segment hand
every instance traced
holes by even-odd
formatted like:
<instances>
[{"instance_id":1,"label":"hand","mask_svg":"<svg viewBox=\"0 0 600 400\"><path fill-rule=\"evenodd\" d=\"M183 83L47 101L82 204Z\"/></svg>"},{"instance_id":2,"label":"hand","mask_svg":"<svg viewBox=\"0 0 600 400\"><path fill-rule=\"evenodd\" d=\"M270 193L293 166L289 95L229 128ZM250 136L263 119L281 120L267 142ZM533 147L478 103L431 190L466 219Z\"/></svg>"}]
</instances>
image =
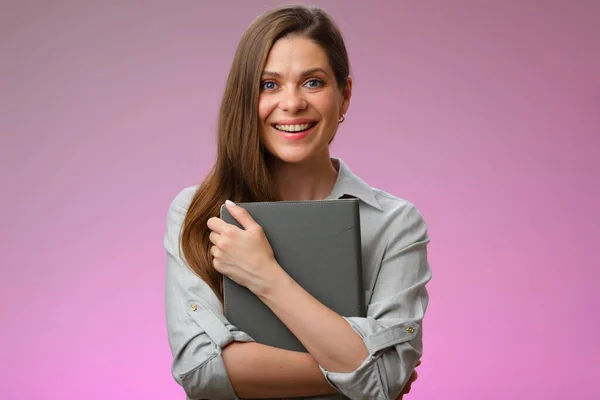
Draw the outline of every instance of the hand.
<instances>
[{"instance_id":1,"label":"hand","mask_svg":"<svg viewBox=\"0 0 600 400\"><path fill-rule=\"evenodd\" d=\"M394 400L402 400L404 395L409 393L410 392L412 383L416 381L418 377L418 372L417 374L416 368L411 375L407 383L402 390L401 394ZM419 366L421 363L420 359L415 366L415 368Z\"/></svg>"},{"instance_id":2,"label":"hand","mask_svg":"<svg viewBox=\"0 0 600 400\"><path fill-rule=\"evenodd\" d=\"M212 244L210 252L213 258L213 265L216 270L241 285L246 287L256 294L266 291L275 285L275 281L284 272L276 261L271 247L260 225L256 223L247 211L243 208L232 203L225 205L231 214L242 226L244 230L227 223L218 217L209 218L207 225L211 231L209 238Z\"/></svg>"}]
</instances>

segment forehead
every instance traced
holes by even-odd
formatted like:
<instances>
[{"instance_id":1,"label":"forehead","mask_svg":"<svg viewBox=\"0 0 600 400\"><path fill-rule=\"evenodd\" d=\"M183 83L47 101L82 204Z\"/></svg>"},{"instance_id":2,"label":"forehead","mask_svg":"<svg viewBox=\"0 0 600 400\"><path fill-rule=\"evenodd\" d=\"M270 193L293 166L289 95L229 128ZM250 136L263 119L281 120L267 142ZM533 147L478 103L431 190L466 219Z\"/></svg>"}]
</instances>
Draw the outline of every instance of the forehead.
<instances>
[{"instance_id":1,"label":"forehead","mask_svg":"<svg viewBox=\"0 0 600 400\"><path fill-rule=\"evenodd\" d=\"M313 68L322 68L330 72L330 68L326 53L321 46L306 38L298 36L279 39L274 45L269 53L265 67L265 70L282 74L286 74L300 73L305 70Z\"/></svg>"}]
</instances>

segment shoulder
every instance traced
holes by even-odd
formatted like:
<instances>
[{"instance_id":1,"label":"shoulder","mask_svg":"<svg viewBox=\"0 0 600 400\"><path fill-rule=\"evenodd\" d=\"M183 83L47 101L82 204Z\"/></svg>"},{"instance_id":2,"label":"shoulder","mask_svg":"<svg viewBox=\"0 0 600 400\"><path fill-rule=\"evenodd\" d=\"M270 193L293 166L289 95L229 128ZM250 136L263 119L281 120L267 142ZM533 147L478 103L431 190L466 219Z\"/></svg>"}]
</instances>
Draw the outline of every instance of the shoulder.
<instances>
[{"instance_id":1,"label":"shoulder","mask_svg":"<svg viewBox=\"0 0 600 400\"><path fill-rule=\"evenodd\" d=\"M164 238L164 243L168 250L172 250L176 249L182 225L190 205L200 185L195 185L184 188L177 193L171 201L167 211L166 231Z\"/></svg>"},{"instance_id":2,"label":"shoulder","mask_svg":"<svg viewBox=\"0 0 600 400\"><path fill-rule=\"evenodd\" d=\"M415 205L406 199L372 186L352 171L350 167L340 158L334 158L333 161L339 165L339 171L338 180L334 189L335 195L343 195L347 194L355 196L362 200L363 206L360 213L364 212L370 222L377 223L381 223L387 225L391 221L395 221L401 219L422 219L421 214Z\"/></svg>"},{"instance_id":3,"label":"shoulder","mask_svg":"<svg viewBox=\"0 0 600 400\"><path fill-rule=\"evenodd\" d=\"M371 187L371 189L377 201L381 207L378 216L384 230L384 236L387 237L388 246L400 245L402 246L419 241L429 242L428 229L427 224L420 210L413 202L380 189Z\"/></svg>"},{"instance_id":4,"label":"shoulder","mask_svg":"<svg viewBox=\"0 0 600 400\"><path fill-rule=\"evenodd\" d=\"M193 199L193 198L199 187L199 185L194 185L181 189L175 196L171 201L168 210L169 213L182 213L185 215Z\"/></svg>"},{"instance_id":5,"label":"shoulder","mask_svg":"<svg viewBox=\"0 0 600 400\"><path fill-rule=\"evenodd\" d=\"M381 206L383 215L387 218L397 218L402 216L406 217L409 216L415 218L423 218L421 213L418 208L413 202L380 189L372 187L371 189L376 199Z\"/></svg>"}]
</instances>

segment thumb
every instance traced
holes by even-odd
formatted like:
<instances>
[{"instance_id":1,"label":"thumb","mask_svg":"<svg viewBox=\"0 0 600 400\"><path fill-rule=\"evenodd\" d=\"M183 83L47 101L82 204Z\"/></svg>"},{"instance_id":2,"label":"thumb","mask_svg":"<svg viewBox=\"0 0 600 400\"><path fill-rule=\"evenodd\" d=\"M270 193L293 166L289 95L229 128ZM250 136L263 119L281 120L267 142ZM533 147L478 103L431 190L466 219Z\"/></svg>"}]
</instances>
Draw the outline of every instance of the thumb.
<instances>
[{"instance_id":1,"label":"thumb","mask_svg":"<svg viewBox=\"0 0 600 400\"><path fill-rule=\"evenodd\" d=\"M246 230L250 229L256 225L256 223L247 210L242 207L237 205L233 202L229 200L226 200L225 204L228 210L231 214L242 226Z\"/></svg>"}]
</instances>

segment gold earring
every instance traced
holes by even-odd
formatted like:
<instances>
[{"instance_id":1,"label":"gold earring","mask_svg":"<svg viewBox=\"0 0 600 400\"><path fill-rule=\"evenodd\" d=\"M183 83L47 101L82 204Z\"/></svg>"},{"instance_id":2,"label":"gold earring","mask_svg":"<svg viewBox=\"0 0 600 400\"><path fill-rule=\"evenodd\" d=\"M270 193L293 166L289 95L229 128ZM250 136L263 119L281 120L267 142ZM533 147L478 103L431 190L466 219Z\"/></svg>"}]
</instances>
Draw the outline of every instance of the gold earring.
<instances>
[{"instance_id":1,"label":"gold earring","mask_svg":"<svg viewBox=\"0 0 600 400\"><path fill-rule=\"evenodd\" d=\"M339 123L343 123L345 120L345 114L342 114L342 115L338 120Z\"/></svg>"}]
</instances>

